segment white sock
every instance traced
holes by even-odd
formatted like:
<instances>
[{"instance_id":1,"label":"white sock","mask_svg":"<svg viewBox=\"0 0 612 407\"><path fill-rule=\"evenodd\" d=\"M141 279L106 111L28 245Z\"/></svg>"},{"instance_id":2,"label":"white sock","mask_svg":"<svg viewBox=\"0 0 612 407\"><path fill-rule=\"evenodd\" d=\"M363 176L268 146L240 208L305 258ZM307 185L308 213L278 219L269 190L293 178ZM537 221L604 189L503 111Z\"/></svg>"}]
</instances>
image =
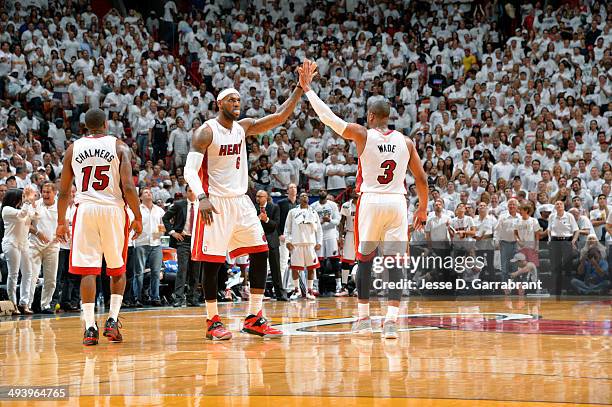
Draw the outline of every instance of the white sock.
<instances>
[{"instance_id":1,"label":"white sock","mask_svg":"<svg viewBox=\"0 0 612 407\"><path fill-rule=\"evenodd\" d=\"M214 316L218 315L217 301L216 300L214 301L206 301L207 318L211 320Z\"/></svg>"},{"instance_id":2,"label":"white sock","mask_svg":"<svg viewBox=\"0 0 612 407\"><path fill-rule=\"evenodd\" d=\"M392 321L396 321L398 317L399 312L399 308L394 306L390 306L390 304L387 308L387 313L385 317L385 320Z\"/></svg>"},{"instance_id":3,"label":"white sock","mask_svg":"<svg viewBox=\"0 0 612 407\"><path fill-rule=\"evenodd\" d=\"M369 317L370 313L369 307L369 303L364 304L360 303L358 303L358 314L360 319L363 318Z\"/></svg>"},{"instance_id":4,"label":"white sock","mask_svg":"<svg viewBox=\"0 0 612 407\"><path fill-rule=\"evenodd\" d=\"M312 290L313 288L313 286L314 280L307 280L307 284L308 290Z\"/></svg>"},{"instance_id":5,"label":"white sock","mask_svg":"<svg viewBox=\"0 0 612 407\"><path fill-rule=\"evenodd\" d=\"M334 279L336 280L336 289L341 289L342 287L342 280L343 279L339 278Z\"/></svg>"},{"instance_id":6,"label":"white sock","mask_svg":"<svg viewBox=\"0 0 612 407\"><path fill-rule=\"evenodd\" d=\"M110 301L109 318L113 318L116 322L121 307L123 296L118 294L112 294L111 297Z\"/></svg>"},{"instance_id":7,"label":"white sock","mask_svg":"<svg viewBox=\"0 0 612 407\"><path fill-rule=\"evenodd\" d=\"M262 309L263 298L263 294L251 294L250 298L249 303L248 313L251 315L257 315Z\"/></svg>"},{"instance_id":8,"label":"white sock","mask_svg":"<svg viewBox=\"0 0 612 407\"><path fill-rule=\"evenodd\" d=\"M83 303L82 306L82 318L84 319L85 323L85 329L89 329L91 327L95 327L95 303Z\"/></svg>"},{"instance_id":9,"label":"white sock","mask_svg":"<svg viewBox=\"0 0 612 407\"><path fill-rule=\"evenodd\" d=\"M294 286L295 290L299 291L297 292L301 291L300 289L299 282L299 278L297 279L293 279Z\"/></svg>"},{"instance_id":10,"label":"white sock","mask_svg":"<svg viewBox=\"0 0 612 407\"><path fill-rule=\"evenodd\" d=\"M349 272L349 270L347 270L343 269L342 272L342 278L341 276L342 282L343 284L347 284L348 280Z\"/></svg>"}]
</instances>

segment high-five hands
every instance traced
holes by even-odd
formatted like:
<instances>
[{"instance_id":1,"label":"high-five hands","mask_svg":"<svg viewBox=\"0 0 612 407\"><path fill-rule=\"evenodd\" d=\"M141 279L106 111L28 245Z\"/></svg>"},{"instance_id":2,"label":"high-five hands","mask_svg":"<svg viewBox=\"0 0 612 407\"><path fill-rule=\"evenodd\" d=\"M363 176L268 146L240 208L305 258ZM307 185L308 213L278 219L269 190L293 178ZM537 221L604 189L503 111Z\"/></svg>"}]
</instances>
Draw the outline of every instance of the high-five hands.
<instances>
[{"instance_id":1,"label":"high-five hands","mask_svg":"<svg viewBox=\"0 0 612 407\"><path fill-rule=\"evenodd\" d=\"M298 68L299 78L299 82L304 92L308 92L310 89L310 85L314 77L317 73L317 67L316 63L308 59L305 59L303 64Z\"/></svg>"}]
</instances>

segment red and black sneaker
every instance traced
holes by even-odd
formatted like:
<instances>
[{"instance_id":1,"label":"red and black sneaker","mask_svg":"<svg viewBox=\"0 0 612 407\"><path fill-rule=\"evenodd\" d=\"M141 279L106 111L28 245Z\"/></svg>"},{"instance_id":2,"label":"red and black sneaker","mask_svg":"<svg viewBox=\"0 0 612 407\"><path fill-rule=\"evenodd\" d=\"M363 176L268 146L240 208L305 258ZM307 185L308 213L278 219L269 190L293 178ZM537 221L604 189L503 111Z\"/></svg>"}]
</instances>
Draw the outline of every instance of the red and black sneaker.
<instances>
[{"instance_id":1,"label":"red and black sneaker","mask_svg":"<svg viewBox=\"0 0 612 407\"><path fill-rule=\"evenodd\" d=\"M232 333L226 329L220 319L219 315L215 315L212 319L207 319L207 327L206 338L210 340L228 340L232 338Z\"/></svg>"},{"instance_id":2,"label":"red and black sneaker","mask_svg":"<svg viewBox=\"0 0 612 407\"><path fill-rule=\"evenodd\" d=\"M112 318L108 318L106 322L104 331L103 336L107 337L110 342L118 343L122 342L122 336L118 328L122 328L122 325L118 317L117 320Z\"/></svg>"},{"instance_id":3,"label":"red and black sneaker","mask_svg":"<svg viewBox=\"0 0 612 407\"><path fill-rule=\"evenodd\" d=\"M281 337L283 334L283 332L269 325L268 321L263 316L261 311L256 315L250 315L246 317L243 327L242 332L269 338Z\"/></svg>"},{"instance_id":4,"label":"red and black sneaker","mask_svg":"<svg viewBox=\"0 0 612 407\"><path fill-rule=\"evenodd\" d=\"M99 332L98 330L97 325L93 327L90 327L84 331L83 345L88 346L96 345L98 344L99 336Z\"/></svg>"}]
</instances>

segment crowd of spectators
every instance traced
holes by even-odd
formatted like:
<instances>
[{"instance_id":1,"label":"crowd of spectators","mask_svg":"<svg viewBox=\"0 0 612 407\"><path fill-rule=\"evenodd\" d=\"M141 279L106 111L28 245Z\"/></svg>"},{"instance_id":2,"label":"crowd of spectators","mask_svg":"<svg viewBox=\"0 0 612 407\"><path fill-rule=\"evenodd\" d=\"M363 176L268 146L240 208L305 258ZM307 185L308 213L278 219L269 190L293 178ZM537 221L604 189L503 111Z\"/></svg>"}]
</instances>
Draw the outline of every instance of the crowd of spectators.
<instances>
[{"instance_id":1,"label":"crowd of spectators","mask_svg":"<svg viewBox=\"0 0 612 407\"><path fill-rule=\"evenodd\" d=\"M349 122L364 123L367 107L380 98L392 103L390 124L415 140L429 179L432 217L438 198L449 219L468 217L477 222L482 204L497 223L504 220L513 197L518 209L528 206L528 218L540 219L557 202L575 215L582 241L592 232L605 247L612 238L606 231L612 202L612 3L585 0L531 2L523 1L377 1L303 2L275 1L188 3L165 2L159 13L130 10L124 16L114 9L104 16L95 15L89 1L9 0L0 13L0 195L8 189L31 186L40 193L45 182L56 182L62 171L62 154L70 143L86 134L83 112L96 106L108 112L109 132L127 142L133 150L134 176L140 188L149 188L154 202L166 210L172 200L186 197L182 171L194 129L217 114L215 94L231 85L241 92L242 117L258 117L273 113L297 84L296 67L305 57L316 61L320 73L312 87L333 110ZM284 126L248 139L250 194L262 189L274 196L285 195L290 183L316 197L324 189L341 204L355 183L358 164L355 146L323 126L304 99ZM503 272L517 248L504 248L503 241L517 241L511 233L494 246ZM408 197L411 212L417 199L412 186ZM606 264L602 280L609 281ZM407 186L414 182L408 173ZM448 240L456 238L450 229Z\"/></svg>"}]
</instances>

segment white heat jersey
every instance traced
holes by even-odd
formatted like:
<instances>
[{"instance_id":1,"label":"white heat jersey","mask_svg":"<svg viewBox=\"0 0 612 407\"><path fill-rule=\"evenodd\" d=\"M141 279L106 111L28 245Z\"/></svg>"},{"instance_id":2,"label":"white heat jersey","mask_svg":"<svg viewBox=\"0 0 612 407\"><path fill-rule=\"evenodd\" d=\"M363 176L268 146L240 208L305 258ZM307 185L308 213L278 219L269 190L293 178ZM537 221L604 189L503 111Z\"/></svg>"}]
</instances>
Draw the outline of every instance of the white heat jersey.
<instances>
[{"instance_id":1,"label":"white heat jersey","mask_svg":"<svg viewBox=\"0 0 612 407\"><path fill-rule=\"evenodd\" d=\"M384 134L375 129L368 129L365 147L359 158L359 162L356 183L357 192L366 193L401 194L406 194L405 179L410 157L404 134L397 131L391 130Z\"/></svg>"},{"instance_id":2,"label":"white heat jersey","mask_svg":"<svg viewBox=\"0 0 612 407\"><path fill-rule=\"evenodd\" d=\"M351 199L342 205L340 212L341 215L345 216L346 219L344 229L347 232L354 232L354 218L356 211L356 206Z\"/></svg>"},{"instance_id":3,"label":"white heat jersey","mask_svg":"<svg viewBox=\"0 0 612 407\"><path fill-rule=\"evenodd\" d=\"M116 146L117 140L114 136L96 135L83 137L74 143L71 165L75 176L76 190L75 203L79 204L86 203L92 203L97 205L125 207L120 182L120 160L118 156Z\"/></svg>"},{"instance_id":4,"label":"white heat jersey","mask_svg":"<svg viewBox=\"0 0 612 407\"><path fill-rule=\"evenodd\" d=\"M337 227L341 219L337 204L335 202L327 200L323 205L318 200L309 206L316 211L319 216L320 221L322 228L323 234L322 238L325 240L331 239L335 240L338 238L338 234ZM326 216L330 217L328 222L324 222L323 219Z\"/></svg>"},{"instance_id":5,"label":"white heat jersey","mask_svg":"<svg viewBox=\"0 0 612 407\"><path fill-rule=\"evenodd\" d=\"M200 172L200 176L204 190L209 195L223 197L234 197L246 194L248 186L248 164L245 140L245 132L241 125L234 121L231 131L224 127L214 118L205 122L212 130L213 138L204 157Z\"/></svg>"}]
</instances>

